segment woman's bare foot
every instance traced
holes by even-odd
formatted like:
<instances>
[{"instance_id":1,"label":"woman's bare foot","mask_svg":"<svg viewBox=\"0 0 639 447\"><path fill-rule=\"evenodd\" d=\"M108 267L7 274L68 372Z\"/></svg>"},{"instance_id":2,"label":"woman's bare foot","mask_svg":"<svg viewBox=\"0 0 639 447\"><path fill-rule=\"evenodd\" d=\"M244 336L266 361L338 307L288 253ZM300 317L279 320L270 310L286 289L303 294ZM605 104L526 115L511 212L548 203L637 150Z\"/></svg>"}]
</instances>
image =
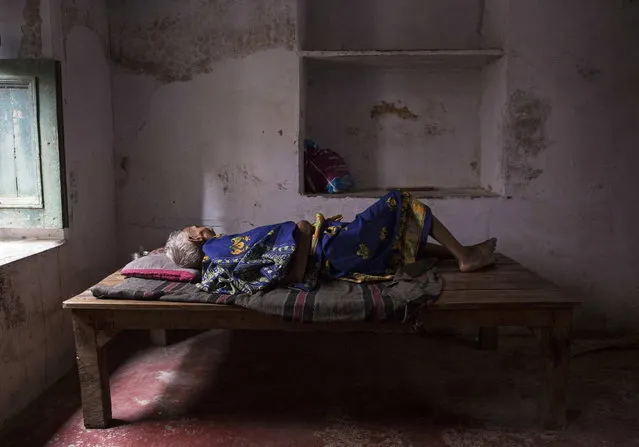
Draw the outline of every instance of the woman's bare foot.
<instances>
[{"instance_id":1,"label":"woman's bare foot","mask_svg":"<svg viewBox=\"0 0 639 447\"><path fill-rule=\"evenodd\" d=\"M461 272L470 272L492 264L495 262L495 253L497 238L491 238L479 244L467 247L467 255L459 260L459 267Z\"/></svg>"}]
</instances>

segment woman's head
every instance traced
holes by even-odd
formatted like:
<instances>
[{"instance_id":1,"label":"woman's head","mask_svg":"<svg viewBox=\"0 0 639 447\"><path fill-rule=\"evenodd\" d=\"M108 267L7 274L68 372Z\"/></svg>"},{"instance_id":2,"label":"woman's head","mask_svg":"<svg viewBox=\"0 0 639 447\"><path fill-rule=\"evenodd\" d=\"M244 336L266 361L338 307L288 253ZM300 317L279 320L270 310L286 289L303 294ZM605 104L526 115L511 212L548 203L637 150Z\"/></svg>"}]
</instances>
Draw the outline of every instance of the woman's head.
<instances>
[{"instance_id":1,"label":"woman's head","mask_svg":"<svg viewBox=\"0 0 639 447\"><path fill-rule=\"evenodd\" d=\"M183 229L172 232L169 236L165 245L165 253L173 262L179 266L189 268L199 268L204 255L201 247L203 243L215 236L215 232L209 228L205 227L190 226Z\"/></svg>"},{"instance_id":2,"label":"woman's head","mask_svg":"<svg viewBox=\"0 0 639 447\"><path fill-rule=\"evenodd\" d=\"M205 242L209 239L215 237L216 233L210 228L202 226L188 226L182 230L187 233L188 237L191 242L200 243L200 244Z\"/></svg>"}]
</instances>

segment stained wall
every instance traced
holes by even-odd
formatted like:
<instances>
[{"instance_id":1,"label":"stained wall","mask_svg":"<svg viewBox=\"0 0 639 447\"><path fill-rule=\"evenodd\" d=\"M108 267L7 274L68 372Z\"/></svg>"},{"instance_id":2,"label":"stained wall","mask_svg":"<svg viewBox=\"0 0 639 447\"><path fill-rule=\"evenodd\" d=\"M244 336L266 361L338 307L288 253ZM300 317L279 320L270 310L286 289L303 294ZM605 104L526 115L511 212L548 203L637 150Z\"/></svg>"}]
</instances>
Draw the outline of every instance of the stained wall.
<instances>
[{"instance_id":1,"label":"stained wall","mask_svg":"<svg viewBox=\"0 0 639 447\"><path fill-rule=\"evenodd\" d=\"M637 36L638 3L627 0L611 2L549 1L531 3L490 0L485 14L476 16L478 31L490 24L484 36L486 42L503 46L507 54L498 67L500 82L485 82L498 99L481 107L489 113L481 118L481 138L499 148L499 156L486 152L504 166L509 198L432 200L430 206L464 243L472 243L493 235L499 238L499 250L575 293L585 301L579 324L599 328L631 327L639 314L636 296L639 282L633 270L639 259L634 223L639 216L636 167L639 112ZM371 203L372 199L332 199L304 197L299 194L298 152L300 69L296 49L296 3L290 0L253 1L158 1L152 10L135 1L109 1L114 70L115 148L120 259L141 244L147 247L160 246L169 231L192 222L212 225L221 231L238 231L284 219L312 219L315 211L344 214L348 219ZM448 28L454 27L456 19L451 13ZM384 16L379 17L378 29L383 29ZM464 22L476 15L463 14ZM344 105L334 102L336 112ZM476 44L474 34L466 40ZM345 132L352 123L343 122Z\"/></svg>"},{"instance_id":2,"label":"stained wall","mask_svg":"<svg viewBox=\"0 0 639 447\"><path fill-rule=\"evenodd\" d=\"M282 220L312 218L315 211L352 217L374 199L302 197L299 193L300 66L296 51L297 4L292 0L155 1L152 9L146 2L127 0L40 0L24 0L0 4L2 31L1 57L55 57L63 62L65 142L71 224L66 244L43 255L0 267L0 380L0 421L21 408L74 363L71 324L59 303L98 280L141 245L148 248L161 245L170 230L191 223L209 224L226 233ZM430 200L429 205L465 244L493 236L499 237L499 250L581 297L586 302L577 322L581 327L602 329L633 328L639 315L637 267L639 248L635 231L639 199L636 176L639 111L639 49L635 46L639 32L639 4L630 0L603 2L570 0L533 3L486 0L487 12L475 19L485 41L503 46L507 54L483 84L495 94L481 104L480 138L497 149L485 153L504 164L511 198ZM464 23L475 15L463 14ZM474 33L467 41L476 44Z\"/></svg>"},{"instance_id":3,"label":"stained wall","mask_svg":"<svg viewBox=\"0 0 639 447\"><path fill-rule=\"evenodd\" d=\"M0 397L0 426L72 367L76 359L69 313L62 311L62 301L80 292L115 268L115 196L113 166L113 134L111 96L111 80L108 51L106 4L99 0L20 0L0 3L0 58L54 58L62 62L62 80L67 193L70 223L65 244L41 254L0 266Z\"/></svg>"}]
</instances>

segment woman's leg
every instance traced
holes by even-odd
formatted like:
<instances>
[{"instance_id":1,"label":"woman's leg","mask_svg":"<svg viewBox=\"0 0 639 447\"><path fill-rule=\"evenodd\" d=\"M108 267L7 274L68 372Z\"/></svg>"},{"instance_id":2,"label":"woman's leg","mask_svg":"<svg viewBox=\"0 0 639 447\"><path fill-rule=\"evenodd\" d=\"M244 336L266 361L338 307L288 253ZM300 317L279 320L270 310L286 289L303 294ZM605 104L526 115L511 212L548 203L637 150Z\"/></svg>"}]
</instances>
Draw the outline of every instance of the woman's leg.
<instances>
[{"instance_id":1,"label":"woman's leg","mask_svg":"<svg viewBox=\"0 0 639 447\"><path fill-rule=\"evenodd\" d=\"M442 223L434 216L432 216L432 224L430 234L436 241L440 243L444 250L448 251L458 262L461 271L466 272L473 271L491 264L495 263L495 255L496 239L492 238L476 245L470 246L463 246Z\"/></svg>"},{"instance_id":2,"label":"woman's leg","mask_svg":"<svg viewBox=\"0 0 639 447\"><path fill-rule=\"evenodd\" d=\"M443 246L439 244L427 243L423 245L418 256L421 258L426 257L434 257L442 259L453 259L454 257L450 251Z\"/></svg>"}]
</instances>

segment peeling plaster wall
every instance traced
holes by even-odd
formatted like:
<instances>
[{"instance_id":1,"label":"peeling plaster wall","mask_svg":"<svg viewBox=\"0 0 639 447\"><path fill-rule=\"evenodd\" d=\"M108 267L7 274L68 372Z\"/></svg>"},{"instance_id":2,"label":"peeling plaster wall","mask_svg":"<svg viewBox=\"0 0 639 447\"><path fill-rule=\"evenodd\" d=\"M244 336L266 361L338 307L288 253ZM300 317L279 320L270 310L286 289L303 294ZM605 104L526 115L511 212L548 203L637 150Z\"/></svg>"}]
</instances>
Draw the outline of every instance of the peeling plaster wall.
<instances>
[{"instance_id":1,"label":"peeling plaster wall","mask_svg":"<svg viewBox=\"0 0 639 447\"><path fill-rule=\"evenodd\" d=\"M215 62L227 59L241 58L260 51L275 47L292 48L295 30L293 3L287 0L273 0L266 2L257 2L246 0L219 0L205 1L187 0L180 2L155 2L153 9L143 2L127 0L110 0L109 5L112 22L113 61L119 66L136 73L150 74L163 83L192 80L195 75L212 72Z\"/></svg>"},{"instance_id":2,"label":"peeling plaster wall","mask_svg":"<svg viewBox=\"0 0 639 447\"><path fill-rule=\"evenodd\" d=\"M480 150L478 109L481 95L481 76L478 70L461 70L457 72L438 72L427 69L392 69L340 66L337 70L332 62L323 67L307 67L307 100L312 106L306 112L306 135L319 141L323 147L338 148L360 190L394 187L436 186L441 187L479 186L479 163Z\"/></svg>"},{"instance_id":3,"label":"peeling plaster wall","mask_svg":"<svg viewBox=\"0 0 639 447\"><path fill-rule=\"evenodd\" d=\"M501 237L503 246L515 257L544 275L569 288L585 301L582 321L614 328L621 326L636 331L636 320L639 315L639 278L635 273L639 260L639 238L632 226L639 216L639 181L634 171L639 162L636 145L639 140L639 50L634 43L639 37L639 2L628 0L605 2L573 2L544 1L540 6L524 2L511 2L508 25L507 122L503 137L515 199L494 207L489 230Z\"/></svg>"},{"instance_id":4,"label":"peeling plaster wall","mask_svg":"<svg viewBox=\"0 0 639 447\"><path fill-rule=\"evenodd\" d=\"M18 0L0 3L1 33L0 58L35 57L55 58L62 61L64 130L70 224L67 242L59 248L0 267L0 397L0 427L9 416L16 413L71 368L76 359L70 317L61 307L62 301L80 292L116 268L114 247L116 243L113 161L113 136L110 70L107 53L107 19L105 3L100 0L44 0L40 1Z\"/></svg>"},{"instance_id":5,"label":"peeling plaster wall","mask_svg":"<svg viewBox=\"0 0 639 447\"><path fill-rule=\"evenodd\" d=\"M563 1L517 2L490 0L484 21L502 29L502 33L485 33L487 43L502 43L508 54L499 69L500 84L489 87L500 97L485 106L496 122L482 121L487 140L502 146L511 199L448 199L429 202L436 213L465 244L497 235L500 251L572 291L586 302L578 324L590 328L637 327L639 280L633 270L639 263L639 250L634 224L639 216L639 190L636 178L639 107L637 50L639 2L627 0L604 2L572 0ZM153 12L142 9L142 2L112 1L110 5L114 68L115 148L121 262L125 254L141 245L149 248L161 245L169 231L192 222L213 225L220 231L239 231L284 219L312 218L315 211L344 214L348 219L373 201L369 199L330 199L302 197L298 193L298 158L299 66L291 38L296 6L292 0L256 2L248 1L173 2L158 1Z\"/></svg>"}]
</instances>

